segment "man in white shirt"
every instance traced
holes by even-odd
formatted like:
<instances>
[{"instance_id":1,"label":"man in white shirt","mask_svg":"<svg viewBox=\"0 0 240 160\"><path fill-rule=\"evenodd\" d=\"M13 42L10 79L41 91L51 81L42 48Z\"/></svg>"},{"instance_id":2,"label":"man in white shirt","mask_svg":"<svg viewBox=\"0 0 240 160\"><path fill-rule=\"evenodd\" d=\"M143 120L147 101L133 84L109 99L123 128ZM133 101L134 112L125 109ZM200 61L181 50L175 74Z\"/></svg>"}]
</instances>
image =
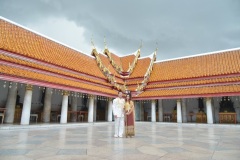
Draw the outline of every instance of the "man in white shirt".
<instances>
[{"instance_id":1,"label":"man in white shirt","mask_svg":"<svg viewBox=\"0 0 240 160\"><path fill-rule=\"evenodd\" d=\"M124 125L124 108L125 100L126 99L122 98L122 94L123 94L120 90L118 93L118 97L113 100L113 112L115 123L115 132L114 137L121 137L119 138L123 137Z\"/></svg>"}]
</instances>

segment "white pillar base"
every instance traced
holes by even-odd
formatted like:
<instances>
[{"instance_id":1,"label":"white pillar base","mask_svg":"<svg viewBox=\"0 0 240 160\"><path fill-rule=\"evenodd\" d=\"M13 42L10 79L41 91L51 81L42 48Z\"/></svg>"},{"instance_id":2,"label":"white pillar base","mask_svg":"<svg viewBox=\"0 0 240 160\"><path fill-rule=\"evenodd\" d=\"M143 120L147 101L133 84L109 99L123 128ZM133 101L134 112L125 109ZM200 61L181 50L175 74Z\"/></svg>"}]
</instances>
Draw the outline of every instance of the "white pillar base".
<instances>
[{"instance_id":1,"label":"white pillar base","mask_svg":"<svg viewBox=\"0 0 240 160\"><path fill-rule=\"evenodd\" d=\"M44 123L48 123L50 122L51 110L51 105L52 89L50 88L46 88L45 93L44 103L43 114L43 119L42 119Z\"/></svg>"},{"instance_id":2,"label":"white pillar base","mask_svg":"<svg viewBox=\"0 0 240 160\"><path fill-rule=\"evenodd\" d=\"M23 125L29 125L30 115L31 109L32 93L32 87L31 85L27 85L24 98L23 107L22 111L21 120L20 124Z\"/></svg>"},{"instance_id":3,"label":"white pillar base","mask_svg":"<svg viewBox=\"0 0 240 160\"><path fill-rule=\"evenodd\" d=\"M68 93L64 93L62 102L61 115L60 123L63 124L67 123L68 108Z\"/></svg>"},{"instance_id":4,"label":"white pillar base","mask_svg":"<svg viewBox=\"0 0 240 160\"><path fill-rule=\"evenodd\" d=\"M177 100L177 123L182 123L182 113L181 104L181 100Z\"/></svg>"},{"instance_id":5,"label":"white pillar base","mask_svg":"<svg viewBox=\"0 0 240 160\"><path fill-rule=\"evenodd\" d=\"M89 100L88 114L88 122L91 122L89 123L93 122L93 118L94 106L94 97L90 97Z\"/></svg>"},{"instance_id":6,"label":"white pillar base","mask_svg":"<svg viewBox=\"0 0 240 160\"><path fill-rule=\"evenodd\" d=\"M151 120L152 122L156 122L156 101L154 100L152 100L151 107Z\"/></svg>"},{"instance_id":7,"label":"white pillar base","mask_svg":"<svg viewBox=\"0 0 240 160\"><path fill-rule=\"evenodd\" d=\"M8 89L8 94L6 106L6 111L4 121L6 123L13 123L14 121L14 116L16 103L17 93L17 83L12 83L11 86L12 87Z\"/></svg>"},{"instance_id":8,"label":"white pillar base","mask_svg":"<svg viewBox=\"0 0 240 160\"><path fill-rule=\"evenodd\" d=\"M213 114L212 107L211 98L206 98L206 102L207 116L207 123L209 124L213 124Z\"/></svg>"},{"instance_id":9,"label":"white pillar base","mask_svg":"<svg viewBox=\"0 0 240 160\"><path fill-rule=\"evenodd\" d=\"M112 110L112 102L113 104L112 100L113 99L109 100L108 105L108 120L107 118L108 122L112 122L112 116L113 118L112 114L113 110L112 112L113 108Z\"/></svg>"},{"instance_id":10,"label":"white pillar base","mask_svg":"<svg viewBox=\"0 0 240 160\"><path fill-rule=\"evenodd\" d=\"M163 122L163 104L162 99L159 99L158 102L158 110L159 122Z\"/></svg>"}]
</instances>

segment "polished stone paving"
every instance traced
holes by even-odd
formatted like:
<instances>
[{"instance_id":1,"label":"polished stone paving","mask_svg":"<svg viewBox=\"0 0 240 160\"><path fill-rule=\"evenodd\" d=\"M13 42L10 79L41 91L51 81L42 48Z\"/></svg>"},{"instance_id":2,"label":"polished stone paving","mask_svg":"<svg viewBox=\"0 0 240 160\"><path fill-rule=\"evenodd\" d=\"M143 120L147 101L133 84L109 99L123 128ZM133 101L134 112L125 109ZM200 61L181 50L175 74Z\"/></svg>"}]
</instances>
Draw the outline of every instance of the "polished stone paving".
<instances>
[{"instance_id":1,"label":"polished stone paving","mask_svg":"<svg viewBox=\"0 0 240 160\"><path fill-rule=\"evenodd\" d=\"M35 159L39 160L43 159L56 160L65 160L94 159L98 160L103 159L111 160L113 159L142 160L140 159L149 160L161 159L166 160L194 159L201 160L217 159L228 160L240 160L240 125L210 125L204 124L200 125L196 124L183 124L140 122L136 122L136 136L132 138L114 138L114 124L110 122L105 122L103 123L86 123L76 125L72 124L62 125L36 125L21 127L20 125L15 127L7 126L0 128L0 160L28 160Z\"/></svg>"}]
</instances>

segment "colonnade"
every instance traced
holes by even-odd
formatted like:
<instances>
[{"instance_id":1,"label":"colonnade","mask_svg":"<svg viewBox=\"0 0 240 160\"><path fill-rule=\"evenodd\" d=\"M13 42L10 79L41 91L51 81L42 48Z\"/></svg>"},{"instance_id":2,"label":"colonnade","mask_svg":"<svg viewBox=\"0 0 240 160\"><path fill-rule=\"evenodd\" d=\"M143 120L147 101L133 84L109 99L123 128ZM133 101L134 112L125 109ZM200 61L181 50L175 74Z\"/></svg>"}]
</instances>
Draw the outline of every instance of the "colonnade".
<instances>
[{"instance_id":1,"label":"colonnade","mask_svg":"<svg viewBox=\"0 0 240 160\"><path fill-rule=\"evenodd\" d=\"M15 83L14 82L8 92L6 106L6 114L4 119L4 123L6 123L10 124L14 122L14 118L15 110L17 95L17 84ZM22 125L29 125L30 121L31 108L33 91L33 86L29 84L26 87L23 103L23 105L20 123ZM50 122L51 110L52 88L46 88L45 91L45 95L43 109L42 120L40 120L44 123L48 123ZM62 102L61 108L60 123L63 124L67 123L68 109L68 102L69 92L67 91L63 91ZM92 122L96 121L96 117L97 103L96 96L92 95L91 94L89 98L88 109L88 122ZM108 102L107 107L107 121L112 121L112 103L111 98ZM77 98L76 96L72 99L71 110L73 111L77 111ZM72 116L71 122L76 122L77 118L76 116ZM76 94L76 92L73 93Z\"/></svg>"},{"instance_id":2,"label":"colonnade","mask_svg":"<svg viewBox=\"0 0 240 160\"><path fill-rule=\"evenodd\" d=\"M10 124L14 122L14 118L16 102L17 94L17 83L12 83L8 91L6 103L6 111L5 115L4 122ZM22 125L28 125L30 122L31 107L32 101L33 90L33 86L29 84L26 87L24 96L23 105L20 123ZM162 122L164 121L163 102L162 98L157 100L151 100L151 113L148 117L152 123L157 121ZM42 117L41 121L44 123L49 123L51 118L51 112L52 88L45 88L45 95L42 113ZM186 123L188 114L187 111L187 106L186 99L176 99L176 112L177 116L176 121L178 123ZM87 122L91 123L96 121L97 117L97 99L95 95L90 95L88 101L88 115ZM69 91L63 91L62 102L61 106L60 123L62 124L67 123L68 115L68 107L69 101L68 103ZM211 96L207 98L205 98L206 114L208 124L214 124L214 109ZM110 122L113 121L112 110L112 99L108 101L106 107L107 109L105 113L106 117L106 121ZM77 111L77 101L76 92L72 92L75 96L72 97L71 106L71 111ZM78 117L73 114L71 118L71 122L76 122ZM156 106L158 109L158 118L156 112ZM158 106L155 105L158 104Z\"/></svg>"}]
</instances>

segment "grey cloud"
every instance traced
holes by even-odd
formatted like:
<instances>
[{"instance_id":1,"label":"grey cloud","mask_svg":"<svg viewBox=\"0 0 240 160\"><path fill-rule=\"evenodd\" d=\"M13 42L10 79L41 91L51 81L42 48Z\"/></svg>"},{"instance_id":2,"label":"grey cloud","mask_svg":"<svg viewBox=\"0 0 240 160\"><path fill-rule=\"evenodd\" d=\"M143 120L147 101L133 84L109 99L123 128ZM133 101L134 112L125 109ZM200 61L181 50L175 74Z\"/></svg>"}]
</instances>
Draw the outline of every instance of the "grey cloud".
<instances>
[{"instance_id":1,"label":"grey cloud","mask_svg":"<svg viewBox=\"0 0 240 160\"><path fill-rule=\"evenodd\" d=\"M126 0L123 1L115 0L110 1L106 0L88 0L84 1L74 0L34 0L0 0L0 15L1 15L23 25L33 23L39 19L43 19L47 17L62 17L72 21L86 29L85 37L89 42L93 33L95 44L103 48L104 46L103 42L104 36L106 36L108 47L114 49L120 54L128 54L133 52L138 49L141 40L143 41L142 56L150 55L156 48L156 42L158 42L158 60L196 54L218 50L240 47L240 1L236 0L183 0L150 0L152 1Z\"/></svg>"}]
</instances>

